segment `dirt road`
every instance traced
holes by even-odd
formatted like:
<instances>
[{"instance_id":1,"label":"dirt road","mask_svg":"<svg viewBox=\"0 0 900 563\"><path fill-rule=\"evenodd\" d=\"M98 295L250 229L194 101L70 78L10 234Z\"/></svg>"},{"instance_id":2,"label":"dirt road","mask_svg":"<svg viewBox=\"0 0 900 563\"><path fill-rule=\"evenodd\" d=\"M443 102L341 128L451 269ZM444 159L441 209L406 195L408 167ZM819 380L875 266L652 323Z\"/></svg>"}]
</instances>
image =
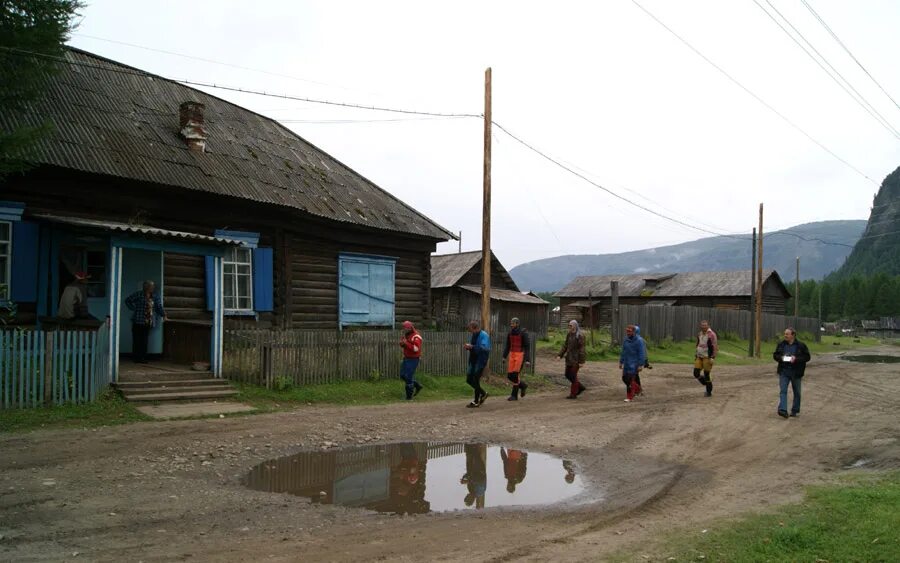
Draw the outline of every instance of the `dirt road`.
<instances>
[{"instance_id":1,"label":"dirt road","mask_svg":"<svg viewBox=\"0 0 900 563\"><path fill-rule=\"evenodd\" d=\"M373 407L307 407L286 413L207 420L143 423L111 428L0 435L0 560L28 561L77 559L94 561L253 560L453 560L502 561L523 559L565 561L595 560L624 546L640 561L664 556L648 548L648 541L669 529L683 529L688 534L715 527L722 518L801 498L803 484L817 482L863 458L863 469L900 468L900 366L856 364L820 355L806 372L801 418L786 420L776 416L777 382L773 367L716 367L714 397L706 398L686 366L658 365L643 376L647 394L633 403L623 403L624 390L612 364L588 364L582 374L590 388L578 401L565 401L563 390L530 395L516 404L492 397L479 409L466 409L461 402L399 404ZM582 502L542 509L501 509L401 517L308 502L305 498L247 490L241 484L242 475L261 461L334 442L342 444L406 441L480 441L545 452L573 459L592 492ZM879 353L900 354L897 348L883 348ZM560 370L544 360L539 367ZM602 493L602 501L586 502Z\"/></svg>"}]
</instances>

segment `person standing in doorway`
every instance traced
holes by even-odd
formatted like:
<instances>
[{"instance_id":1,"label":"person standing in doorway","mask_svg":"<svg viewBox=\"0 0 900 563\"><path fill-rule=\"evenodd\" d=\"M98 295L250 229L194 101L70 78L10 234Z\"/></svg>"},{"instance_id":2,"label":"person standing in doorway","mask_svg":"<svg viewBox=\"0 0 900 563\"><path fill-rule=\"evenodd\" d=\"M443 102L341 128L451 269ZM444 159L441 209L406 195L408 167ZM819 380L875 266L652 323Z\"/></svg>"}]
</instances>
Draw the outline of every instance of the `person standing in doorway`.
<instances>
[{"instance_id":1,"label":"person standing in doorway","mask_svg":"<svg viewBox=\"0 0 900 563\"><path fill-rule=\"evenodd\" d=\"M510 323L510 331L507 337L502 359L507 363L507 376L512 385L511 395L508 400L513 401L518 400L519 391L524 399L528 385L521 378L521 369L530 365L530 348L529 337L526 330L521 328L519 318L511 318Z\"/></svg>"},{"instance_id":2,"label":"person standing in doorway","mask_svg":"<svg viewBox=\"0 0 900 563\"><path fill-rule=\"evenodd\" d=\"M806 365L810 360L811 356L807 345L796 339L796 332L791 326L784 330L784 338L777 346L772 358L778 363L777 372L779 376L780 391L777 415L787 418L788 416L795 417L799 416L801 401L801 380L804 374ZM790 384L793 394L792 408L789 415L787 409L787 391Z\"/></svg>"},{"instance_id":3,"label":"person standing in doorway","mask_svg":"<svg viewBox=\"0 0 900 563\"><path fill-rule=\"evenodd\" d=\"M473 408L481 406L489 394L482 388L480 383L483 372L487 366L491 348L490 338L486 331L482 330L479 322L473 320L468 324L468 329L471 334L470 342L465 344L464 348L469 351L467 375L467 383L474 388L474 400L466 407Z\"/></svg>"},{"instance_id":4,"label":"person standing in doorway","mask_svg":"<svg viewBox=\"0 0 900 563\"><path fill-rule=\"evenodd\" d=\"M423 340L421 336L415 328L412 322L407 320L402 323L403 335L399 343L403 350L403 360L401 366L401 377L405 383L406 400L410 400L422 390L423 386L415 380L415 373L421 357Z\"/></svg>"},{"instance_id":5,"label":"person standing in doorway","mask_svg":"<svg viewBox=\"0 0 900 563\"><path fill-rule=\"evenodd\" d=\"M168 318L163 307L161 296L155 290L155 281L148 280L143 283L143 289L132 294L124 301L126 305L132 312L132 335L133 339L132 356L135 363L148 363L147 355L149 336L152 329L158 326L157 317L168 322Z\"/></svg>"},{"instance_id":6,"label":"person standing in doorway","mask_svg":"<svg viewBox=\"0 0 900 563\"><path fill-rule=\"evenodd\" d=\"M565 378L570 381L570 393L566 399L575 399L586 390L585 385L581 384L578 378L578 372L580 368L586 361L585 343L585 339L584 335L580 329L577 321L573 319L569 321L567 335L562 347L558 355L559 358L564 358L565 362Z\"/></svg>"},{"instance_id":7,"label":"person standing in doorway","mask_svg":"<svg viewBox=\"0 0 900 563\"><path fill-rule=\"evenodd\" d=\"M64 320L87 319L94 319L88 311L87 292L87 283L91 276L85 272L79 271L74 274L74 278L64 289L59 302L57 313L57 317Z\"/></svg>"},{"instance_id":8,"label":"person standing in doorway","mask_svg":"<svg viewBox=\"0 0 900 563\"><path fill-rule=\"evenodd\" d=\"M707 320L703 320L700 324L700 330L697 337L694 367L693 374L697 381L706 388L705 397L711 397L713 387L711 377L711 373L718 350L717 336L713 330L711 329Z\"/></svg>"},{"instance_id":9,"label":"person standing in doorway","mask_svg":"<svg viewBox=\"0 0 900 563\"><path fill-rule=\"evenodd\" d=\"M639 384L636 380L638 373L642 370L646 356L644 342L636 333L635 325L628 325L626 328L626 336L622 343L621 349L619 366L622 371L622 380L626 387L626 397L625 402L631 402L635 396L640 394L641 388Z\"/></svg>"}]
</instances>

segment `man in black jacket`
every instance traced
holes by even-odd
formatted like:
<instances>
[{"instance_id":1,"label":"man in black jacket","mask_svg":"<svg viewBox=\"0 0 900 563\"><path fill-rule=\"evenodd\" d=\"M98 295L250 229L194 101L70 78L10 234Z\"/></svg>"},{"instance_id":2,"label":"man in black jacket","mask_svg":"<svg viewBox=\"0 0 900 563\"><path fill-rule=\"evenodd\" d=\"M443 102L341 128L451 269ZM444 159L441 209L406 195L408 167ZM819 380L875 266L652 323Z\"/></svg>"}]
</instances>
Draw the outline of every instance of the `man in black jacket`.
<instances>
[{"instance_id":1,"label":"man in black jacket","mask_svg":"<svg viewBox=\"0 0 900 563\"><path fill-rule=\"evenodd\" d=\"M773 355L773 359L777 362L780 387L780 395L778 407L778 415L787 419L788 415L787 406L787 390L789 384L793 391L793 401L790 416L795 417L799 415L801 400L801 380L805 371L806 364L811 358L808 347L802 342L796 339L796 332L791 326L784 330L784 340L779 343Z\"/></svg>"}]
</instances>

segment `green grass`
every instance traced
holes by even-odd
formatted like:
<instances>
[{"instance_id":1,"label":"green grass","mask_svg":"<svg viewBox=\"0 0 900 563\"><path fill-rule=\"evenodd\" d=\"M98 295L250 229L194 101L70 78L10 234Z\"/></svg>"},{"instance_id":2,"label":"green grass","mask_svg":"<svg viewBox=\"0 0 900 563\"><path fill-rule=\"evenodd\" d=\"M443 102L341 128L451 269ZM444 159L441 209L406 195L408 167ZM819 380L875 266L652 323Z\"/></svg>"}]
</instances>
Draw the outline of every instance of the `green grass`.
<instances>
[{"instance_id":1,"label":"green grass","mask_svg":"<svg viewBox=\"0 0 900 563\"><path fill-rule=\"evenodd\" d=\"M151 419L136 410L133 405L125 401L115 393L109 392L96 402L78 405L64 405L45 408L0 410L0 432L24 432L42 429L54 429L77 428L105 426L122 424Z\"/></svg>"},{"instance_id":2,"label":"green grass","mask_svg":"<svg viewBox=\"0 0 900 563\"><path fill-rule=\"evenodd\" d=\"M887 474L848 477L839 485L810 487L803 503L787 506L770 513L750 516L736 521L709 523L709 532L705 534L698 528L670 534L660 545L635 549L611 557L612 561L700 561L759 562L765 561L852 562L900 561L900 477L900 471Z\"/></svg>"},{"instance_id":3,"label":"green grass","mask_svg":"<svg viewBox=\"0 0 900 563\"><path fill-rule=\"evenodd\" d=\"M404 402L404 384L400 378L388 378L371 381L346 381L324 384L297 386L282 390L268 389L256 385L238 384L240 393L236 399L265 411L280 410L302 404L370 405ZM453 400L471 400L472 388L467 385L463 376L432 376L425 374L417 374L416 378L424 387L415 400L420 401ZM494 398L502 398L510 392L509 386L505 385L499 377L495 376L484 387ZM525 376L531 388L536 389L548 384L547 380L537 375Z\"/></svg>"}]
</instances>

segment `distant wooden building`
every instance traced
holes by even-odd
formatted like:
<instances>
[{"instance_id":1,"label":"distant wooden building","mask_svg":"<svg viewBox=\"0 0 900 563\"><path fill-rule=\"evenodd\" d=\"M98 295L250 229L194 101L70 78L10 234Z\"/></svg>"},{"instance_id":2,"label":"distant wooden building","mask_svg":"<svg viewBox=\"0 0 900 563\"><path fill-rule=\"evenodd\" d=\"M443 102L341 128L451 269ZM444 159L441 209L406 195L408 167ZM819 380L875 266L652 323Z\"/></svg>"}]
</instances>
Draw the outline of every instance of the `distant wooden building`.
<instances>
[{"instance_id":1,"label":"distant wooden building","mask_svg":"<svg viewBox=\"0 0 900 563\"><path fill-rule=\"evenodd\" d=\"M481 251L431 256L431 314L440 327L459 328L470 320L481 318L482 255ZM510 318L519 317L522 326L539 338L547 335L549 303L532 293L522 293L507 271L496 257L492 255L491 268L491 333L507 325Z\"/></svg>"},{"instance_id":2,"label":"distant wooden building","mask_svg":"<svg viewBox=\"0 0 900 563\"><path fill-rule=\"evenodd\" d=\"M587 326L593 321L594 326L608 325L611 321L611 281L618 281L619 304L661 306L689 306L749 310L751 302L751 270L744 271L706 272L587 276L577 277L554 295L560 297L560 311L559 326L565 326L572 318ZM784 314L786 301L791 295L776 270L763 271L762 311L770 313Z\"/></svg>"}]
</instances>

